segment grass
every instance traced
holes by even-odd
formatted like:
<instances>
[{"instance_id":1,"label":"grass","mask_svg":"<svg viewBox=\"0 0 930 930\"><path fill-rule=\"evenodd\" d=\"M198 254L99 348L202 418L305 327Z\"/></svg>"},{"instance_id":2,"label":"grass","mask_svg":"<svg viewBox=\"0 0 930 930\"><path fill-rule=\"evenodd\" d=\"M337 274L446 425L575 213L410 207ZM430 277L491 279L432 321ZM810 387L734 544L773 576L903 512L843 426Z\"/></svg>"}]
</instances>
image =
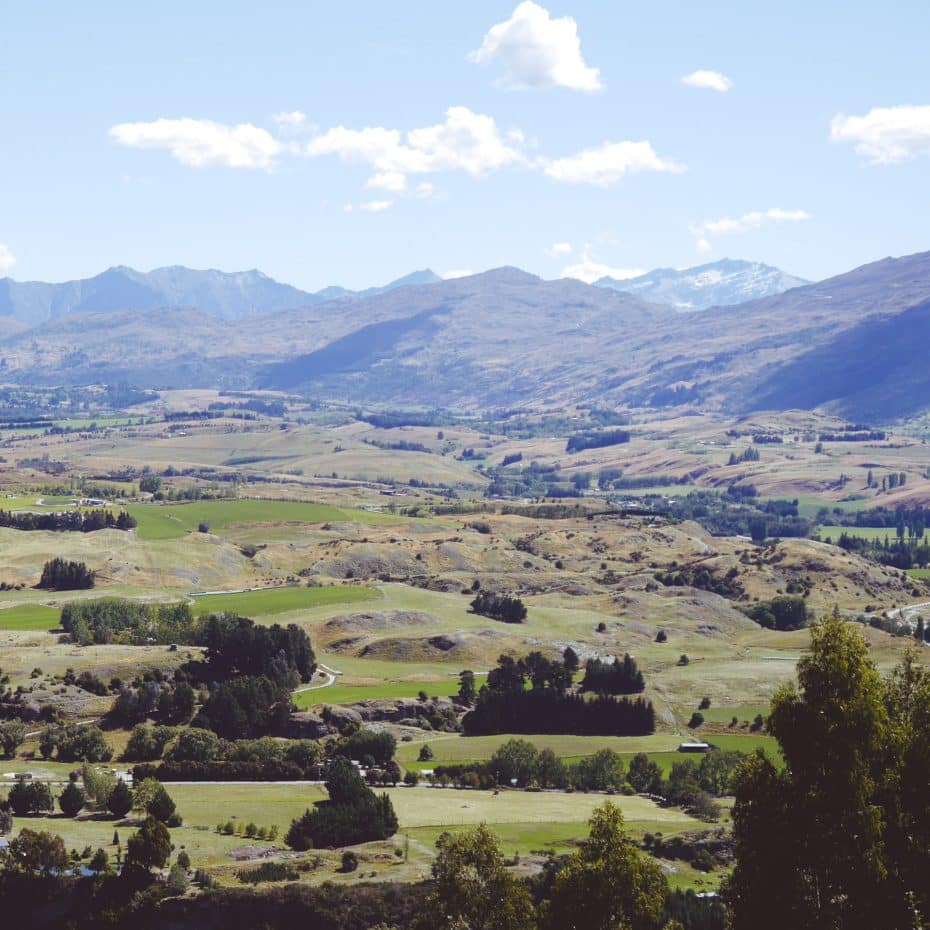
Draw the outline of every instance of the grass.
<instances>
[{"instance_id":1,"label":"grass","mask_svg":"<svg viewBox=\"0 0 930 930\"><path fill-rule=\"evenodd\" d=\"M342 685L337 683L331 687L299 692L293 695L294 702L299 708L304 709L326 704L348 704L368 700L384 700L416 698L421 690L425 691L429 697L449 697L458 693L459 685L457 677L436 681L386 681L377 685Z\"/></svg>"},{"instance_id":2,"label":"grass","mask_svg":"<svg viewBox=\"0 0 930 930\"><path fill-rule=\"evenodd\" d=\"M377 589L357 586L332 586L328 587L284 587L230 594L205 595L197 597L194 604L194 613L198 615L219 612L234 612L244 616L263 616L333 605L340 605L379 599L382 595Z\"/></svg>"},{"instance_id":3,"label":"grass","mask_svg":"<svg viewBox=\"0 0 930 930\"><path fill-rule=\"evenodd\" d=\"M46 631L58 628L60 613L58 609L41 605L29 604L0 609L0 630L21 631Z\"/></svg>"},{"instance_id":4,"label":"grass","mask_svg":"<svg viewBox=\"0 0 930 930\"><path fill-rule=\"evenodd\" d=\"M369 511L343 509L323 504L271 500L235 499L169 504L143 504L129 505L128 510L137 519L139 539L148 540L176 539L196 530L201 523L208 524L212 533L242 524L267 523L298 523L355 522L370 523L387 522L390 518Z\"/></svg>"},{"instance_id":5,"label":"grass","mask_svg":"<svg viewBox=\"0 0 930 930\"><path fill-rule=\"evenodd\" d=\"M819 534L821 541L835 543L844 532L847 536L869 540L876 540L883 541L887 538L891 542L895 542L897 538L895 528L881 527L831 526L822 526L815 527L815 532Z\"/></svg>"},{"instance_id":6,"label":"grass","mask_svg":"<svg viewBox=\"0 0 930 930\"><path fill-rule=\"evenodd\" d=\"M914 568L908 570L908 574L915 578L923 580L930 580L930 568Z\"/></svg>"}]
</instances>

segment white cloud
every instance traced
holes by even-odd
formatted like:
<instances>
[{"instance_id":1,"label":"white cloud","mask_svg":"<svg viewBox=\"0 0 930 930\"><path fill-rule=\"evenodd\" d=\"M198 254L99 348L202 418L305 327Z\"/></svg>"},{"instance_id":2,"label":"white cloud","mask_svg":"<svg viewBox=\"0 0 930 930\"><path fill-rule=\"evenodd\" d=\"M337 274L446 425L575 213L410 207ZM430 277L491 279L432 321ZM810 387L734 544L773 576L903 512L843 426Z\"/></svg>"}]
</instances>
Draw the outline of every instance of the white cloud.
<instances>
[{"instance_id":1,"label":"white cloud","mask_svg":"<svg viewBox=\"0 0 930 930\"><path fill-rule=\"evenodd\" d=\"M392 207L395 201L390 200L372 200L363 203L360 205L360 209L369 212L375 213L382 212Z\"/></svg>"},{"instance_id":2,"label":"white cloud","mask_svg":"<svg viewBox=\"0 0 930 930\"><path fill-rule=\"evenodd\" d=\"M557 257L571 254L573 247L571 243L567 242L559 242L553 244L547 249L547 253L552 257Z\"/></svg>"},{"instance_id":3,"label":"white cloud","mask_svg":"<svg viewBox=\"0 0 930 930\"><path fill-rule=\"evenodd\" d=\"M353 203L345 203L343 207L343 212L349 214L353 212L354 208Z\"/></svg>"},{"instance_id":4,"label":"white cloud","mask_svg":"<svg viewBox=\"0 0 930 930\"><path fill-rule=\"evenodd\" d=\"M116 142L127 147L142 149L167 150L178 161L193 168L216 165L234 168L271 169L276 158L282 151L282 145L266 130L247 123L231 126L211 121L183 118L179 119L160 119L150 122L123 123L112 127L108 133Z\"/></svg>"},{"instance_id":5,"label":"white cloud","mask_svg":"<svg viewBox=\"0 0 930 930\"><path fill-rule=\"evenodd\" d=\"M637 142L625 141L616 143L604 143L597 147L584 150L574 155L561 158L546 163L544 167L545 174L556 181L571 183L586 183L605 187L619 180L628 173L636 173L644 171L681 173L687 170L685 166L657 155L651 144L646 141Z\"/></svg>"},{"instance_id":6,"label":"white cloud","mask_svg":"<svg viewBox=\"0 0 930 930\"><path fill-rule=\"evenodd\" d=\"M16 259L9 247L3 244L0 244L0 272L7 273L16 263Z\"/></svg>"},{"instance_id":7,"label":"white cloud","mask_svg":"<svg viewBox=\"0 0 930 930\"><path fill-rule=\"evenodd\" d=\"M546 9L529 0L524 0L515 9L509 19L493 26L484 37L481 47L469 54L468 60L478 64L485 64L499 57L508 69L514 84L535 89L544 89L556 86L591 92L602 88L598 69L587 66L582 56L576 21L570 17L553 19Z\"/></svg>"},{"instance_id":8,"label":"white cloud","mask_svg":"<svg viewBox=\"0 0 930 930\"><path fill-rule=\"evenodd\" d=\"M594 261L585 254L580 262L569 266L563 269L562 278L572 278L580 280L586 283L593 283L603 277L609 277L619 280L625 280L637 277L645 273L644 269L634 269L618 268Z\"/></svg>"},{"instance_id":9,"label":"white cloud","mask_svg":"<svg viewBox=\"0 0 930 930\"><path fill-rule=\"evenodd\" d=\"M712 244L705 238L700 238L696 241L695 246L697 251L702 254L706 254L712 250Z\"/></svg>"},{"instance_id":10,"label":"white cloud","mask_svg":"<svg viewBox=\"0 0 930 930\"><path fill-rule=\"evenodd\" d=\"M429 199L433 197L437 194L437 189L435 185L430 182L425 181L418 184L416 188L416 192L417 196L423 199Z\"/></svg>"},{"instance_id":11,"label":"white cloud","mask_svg":"<svg viewBox=\"0 0 930 930\"><path fill-rule=\"evenodd\" d=\"M854 142L856 152L865 157L873 164L893 164L930 154L930 106L916 106L902 105L883 108L875 108L862 116L847 116L839 113L831 122L831 139L835 142Z\"/></svg>"},{"instance_id":12,"label":"white cloud","mask_svg":"<svg viewBox=\"0 0 930 930\"><path fill-rule=\"evenodd\" d=\"M461 270L452 270L440 272L440 277L445 280L449 280L459 278L470 276L474 274L473 270L467 269Z\"/></svg>"},{"instance_id":13,"label":"white cloud","mask_svg":"<svg viewBox=\"0 0 930 930\"><path fill-rule=\"evenodd\" d=\"M691 233L705 242L707 236L715 236L745 233L771 223L784 222L798 222L810 219L810 214L803 210L786 210L779 208L771 208L764 211L755 211L747 213L735 218L726 217L697 224L691 226Z\"/></svg>"},{"instance_id":14,"label":"white cloud","mask_svg":"<svg viewBox=\"0 0 930 930\"><path fill-rule=\"evenodd\" d=\"M407 181L406 177L403 173L394 171L378 172L370 177L365 186L368 189L377 189L395 193L399 193L405 191L407 186Z\"/></svg>"},{"instance_id":15,"label":"white cloud","mask_svg":"<svg viewBox=\"0 0 930 930\"><path fill-rule=\"evenodd\" d=\"M708 70L697 70L681 78L681 83L693 87L703 89L708 89L723 93L731 89L733 83L731 79L719 72Z\"/></svg>"},{"instance_id":16,"label":"white cloud","mask_svg":"<svg viewBox=\"0 0 930 930\"><path fill-rule=\"evenodd\" d=\"M306 124L306 114L300 111L291 111L289 112L281 112L273 115L273 120L280 126L298 130Z\"/></svg>"},{"instance_id":17,"label":"white cloud","mask_svg":"<svg viewBox=\"0 0 930 930\"><path fill-rule=\"evenodd\" d=\"M400 179L410 175L430 174L445 171L462 171L472 176L478 176L524 159L520 152L504 142L492 117L475 113L465 107L453 106L447 110L445 121L436 125L413 129L406 132L380 127L370 127L356 130L338 126L311 140L306 147L306 154L311 158L334 153L344 161L367 164L375 171L366 186L396 191L401 190Z\"/></svg>"}]
</instances>

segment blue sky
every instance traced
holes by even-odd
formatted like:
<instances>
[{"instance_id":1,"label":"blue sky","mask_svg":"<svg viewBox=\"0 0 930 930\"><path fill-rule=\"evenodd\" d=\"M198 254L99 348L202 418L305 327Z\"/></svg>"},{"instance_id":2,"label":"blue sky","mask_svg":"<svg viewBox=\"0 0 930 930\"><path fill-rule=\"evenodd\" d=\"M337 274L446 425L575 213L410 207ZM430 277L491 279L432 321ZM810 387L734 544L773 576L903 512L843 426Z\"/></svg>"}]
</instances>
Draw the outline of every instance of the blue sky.
<instances>
[{"instance_id":1,"label":"blue sky","mask_svg":"<svg viewBox=\"0 0 930 930\"><path fill-rule=\"evenodd\" d=\"M547 277L688 266L726 256L763 260L808 278L823 278L877 258L930 249L930 71L926 57L930 6L924 2L733 2L467 2L256 2L34 3L6 1L0 20L0 270L18 279L65 280L121 263L145 270L170 263L235 270L255 267L303 288L373 285L425 266L443 274L514 264Z\"/></svg>"}]
</instances>

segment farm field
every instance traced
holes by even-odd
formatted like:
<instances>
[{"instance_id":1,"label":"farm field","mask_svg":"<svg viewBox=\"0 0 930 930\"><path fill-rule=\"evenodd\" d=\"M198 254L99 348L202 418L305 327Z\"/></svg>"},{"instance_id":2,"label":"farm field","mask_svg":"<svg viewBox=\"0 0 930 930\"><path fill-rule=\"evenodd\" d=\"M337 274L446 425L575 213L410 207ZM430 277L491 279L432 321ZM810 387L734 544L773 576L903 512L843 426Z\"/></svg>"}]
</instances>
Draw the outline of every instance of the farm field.
<instances>
[{"instance_id":1,"label":"farm field","mask_svg":"<svg viewBox=\"0 0 930 930\"><path fill-rule=\"evenodd\" d=\"M56 608L35 604L27 604L7 607L0 609L0 630L21 631L45 631L58 628L60 611Z\"/></svg>"},{"instance_id":2,"label":"farm field","mask_svg":"<svg viewBox=\"0 0 930 930\"><path fill-rule=\"evenodd\" d=\"M823 541L834 543L839 540L840 536L844 533L848 536L869 540L877 540L882 542L886 539L893 543L897 540L896 532L894 527L867 527L845 526L817 526L815 531Z\"/></svg>"},{"instance_id":3,"label":"farm field","mask_svg":"<svg viewBox=\"0 0 930 930\"><path fill-rule=\"evenodd\" d=\"M238 499L234 500L199 501L190 503L132 504L127 508L138 523L137 533L142 540L176 539L195 531L201 523L206 523L213 533L244 524L299 523L315 524L336 521L371 523L391 522L388 516L363 510L346 510L328 505L296 501Z\"/></svg>"},{"instance_id":4,"label":"farm field","mask_svg":"<svg viewBox=\"0 0 930 930\"><path fill-rule=\"evenodd\" d=\"M338 683L330 687L296 692L292 697L297 708L305 709L328 704L348 704L370 700L385 700L405 698L416 698L421 690L426 692L429 696L450 697L458 693L459 686L457 678L447 678L440 680L415 680L387 681L377 685L343 685Z\"/></svg>"},{"instance_id":5,"label":"farm field","mask_svg":"<svg viewBox=\"0 0 930 930\"><path fill-rule=\"evenodd\" d=\"M253 618L331 606L351 604L380 599L382 594L376 589L352 586L306 587L289 586L285 587L246 591L239 593L205 594L192 598L194 614L201 615L210 613L231 612Z\"/></svg>"}]
</instances>

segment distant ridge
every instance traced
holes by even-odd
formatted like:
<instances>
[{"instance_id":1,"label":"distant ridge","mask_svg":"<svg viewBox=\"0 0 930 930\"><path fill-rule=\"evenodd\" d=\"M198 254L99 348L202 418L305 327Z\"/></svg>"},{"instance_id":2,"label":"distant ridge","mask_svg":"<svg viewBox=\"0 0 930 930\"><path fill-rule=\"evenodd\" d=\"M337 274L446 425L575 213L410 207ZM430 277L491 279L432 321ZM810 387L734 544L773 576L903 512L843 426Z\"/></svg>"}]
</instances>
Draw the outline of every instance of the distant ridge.
<instances>
[{"instance_id":1,"label":"distant ridge","mask_svg":"<svg viewBox=\"0 0 930 930\"><path fill-rule=\"evenodd\" d=\"M125 266L115 266L94 277L55 284L40 282L18 282L9 278L0 279L0 315L31 327L75 313L142 311L161 309L196 309L219 319L234 320L308 306L334 299L355 299L373 296L401 287L438 283L442 279L429 269L414 272L386 285L357 292L339 287L329 287L313 294L277 281L257 270L228 273L216 270L195 270L180 266L170 266L143 273Z\"/></svg>"},{"instance_id":2,"label":"distant ridge","mask_svg":"<svg viewBox=\"0 0 930 930\"><path fill-rule=\"evenodd\" d=\"M705 309L712 306L727 306L776 295L809 282L763 263L729 259L719 261L683 270L661 268L635 278L620 280L605 276L594 283L599 286L634 294L642 299L671 306L677 310L685 312Z\"/></svg>"}]
</instances>

